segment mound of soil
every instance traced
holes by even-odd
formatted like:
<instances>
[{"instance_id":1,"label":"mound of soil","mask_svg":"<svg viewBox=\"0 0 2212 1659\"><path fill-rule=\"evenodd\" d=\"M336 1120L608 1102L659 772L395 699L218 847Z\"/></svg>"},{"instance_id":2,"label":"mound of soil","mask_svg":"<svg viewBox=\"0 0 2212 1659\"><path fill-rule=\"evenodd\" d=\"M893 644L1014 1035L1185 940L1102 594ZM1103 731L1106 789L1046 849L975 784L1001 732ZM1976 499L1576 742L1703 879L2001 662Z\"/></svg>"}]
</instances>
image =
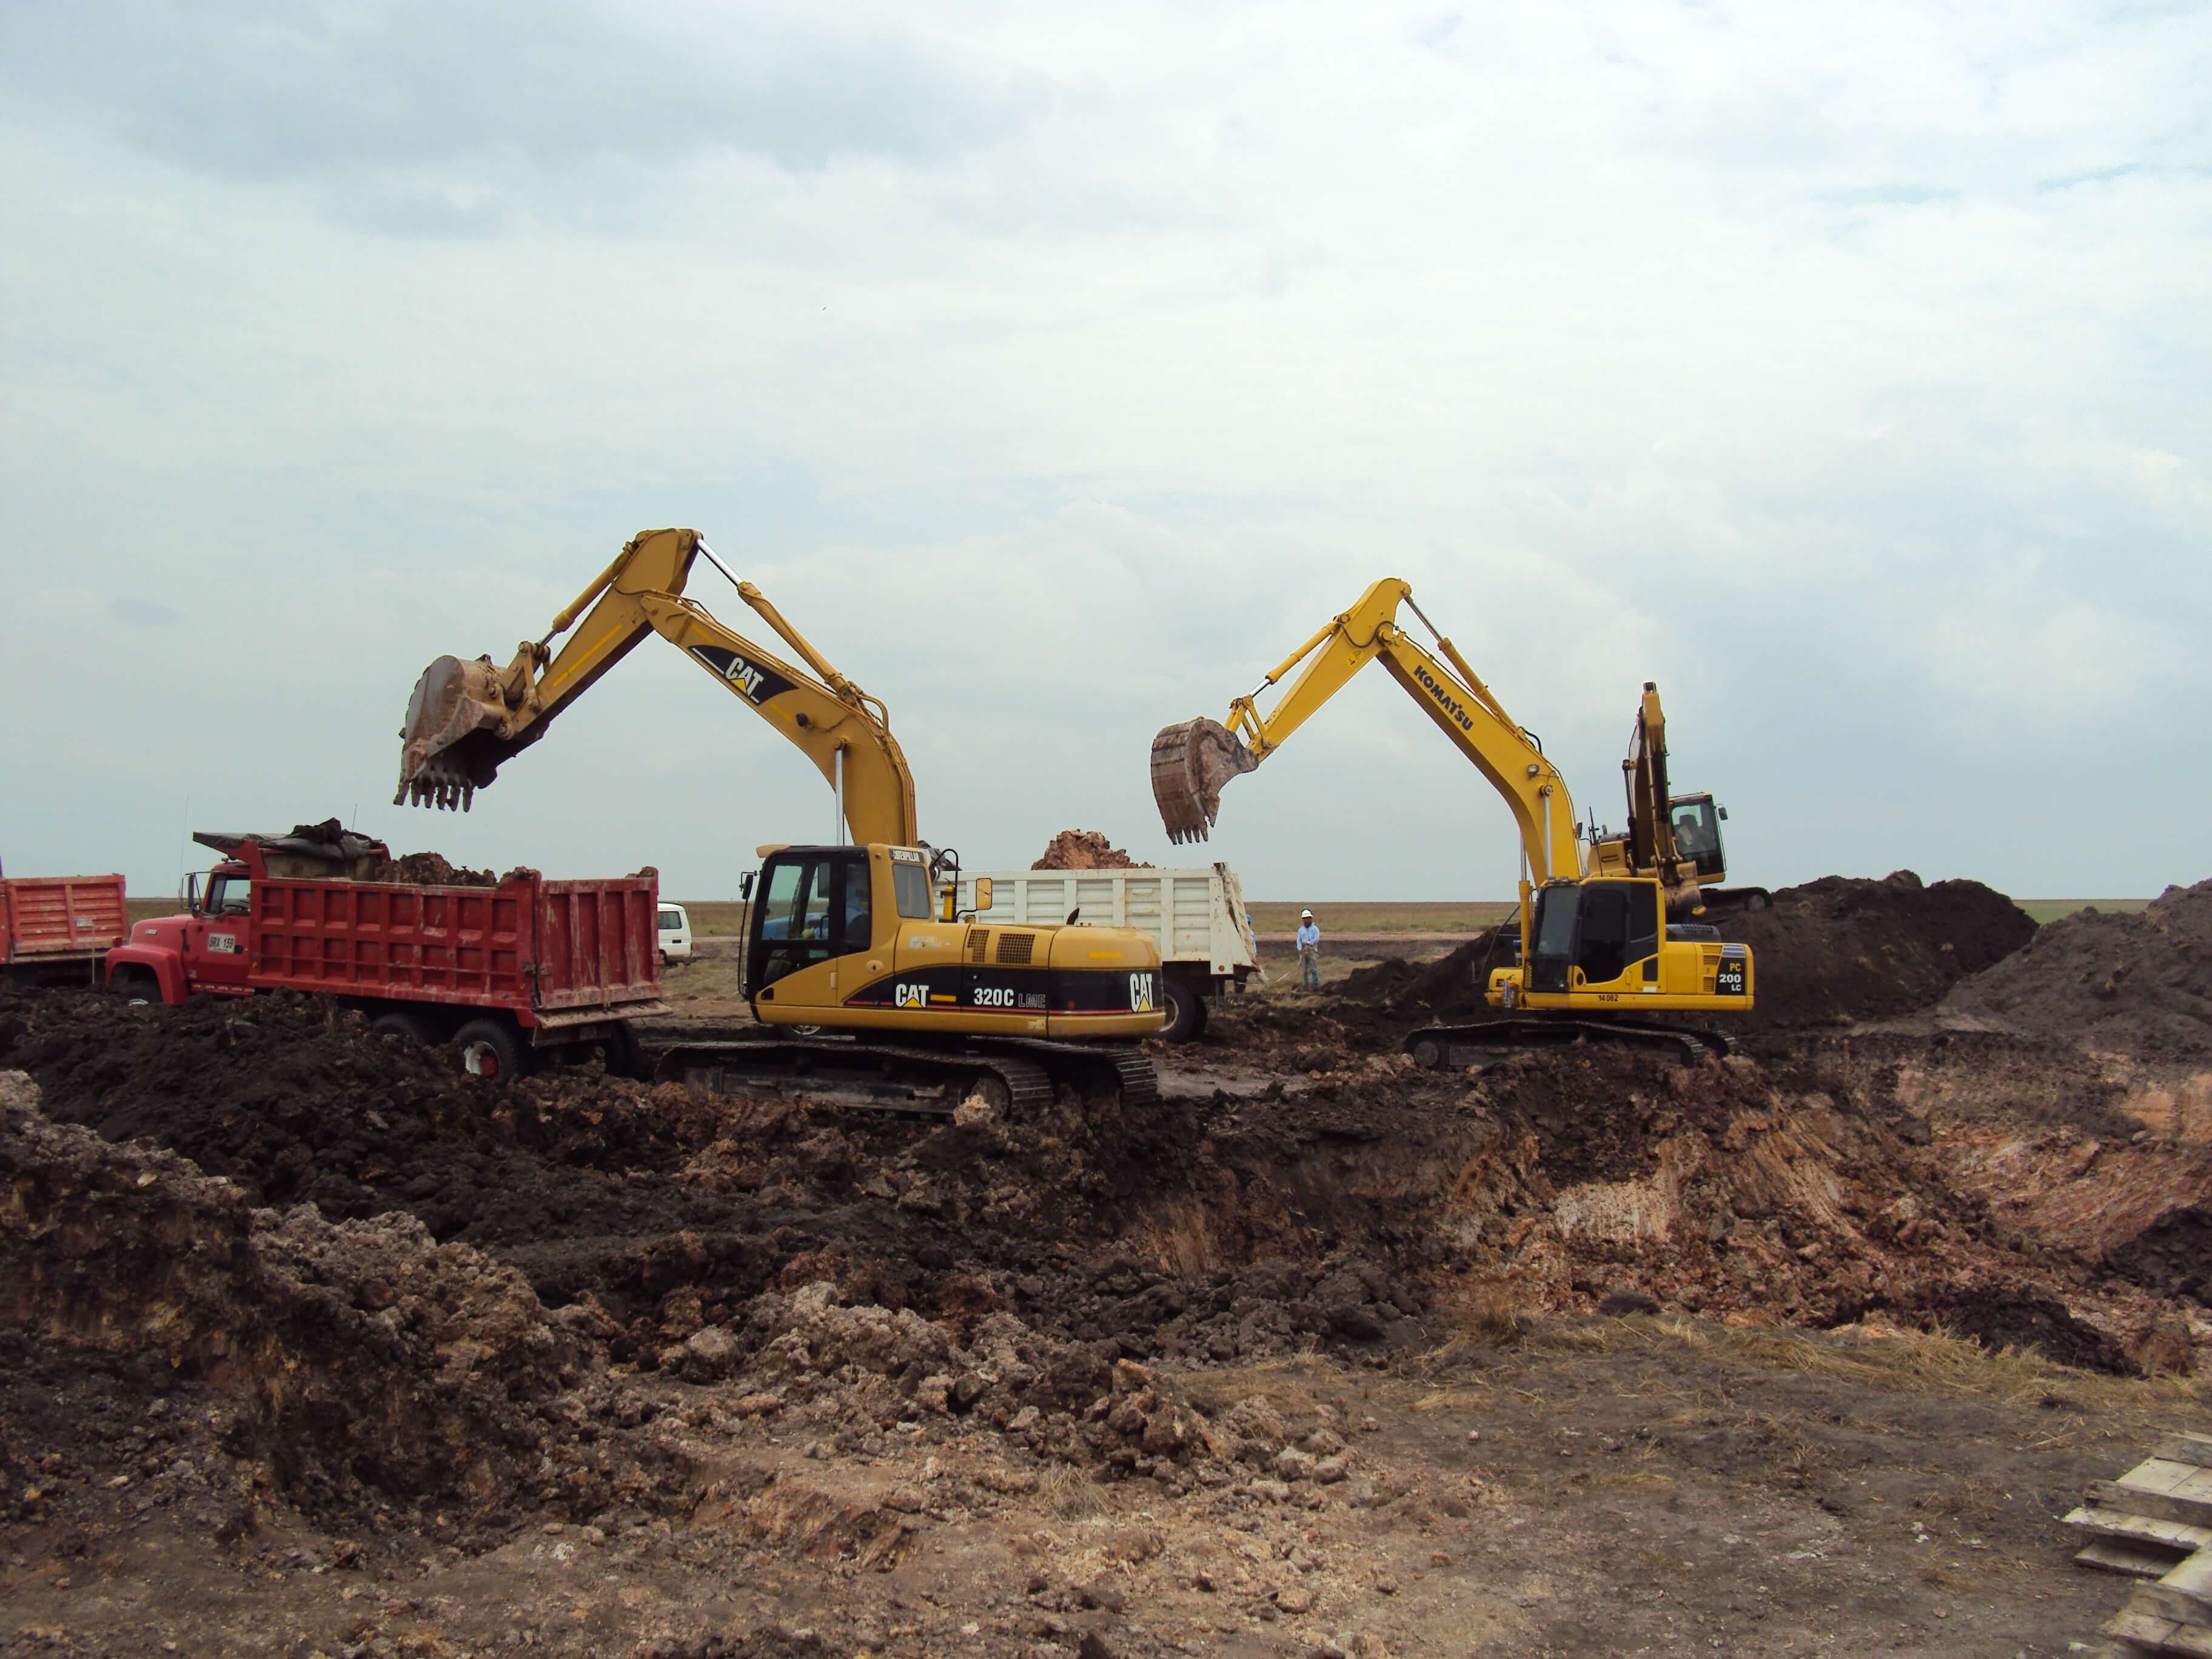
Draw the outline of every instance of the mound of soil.
<instances>
[{"instance_id":1,"label":"mound of soil","mask_svg":"<svg viewBox=\"0 0 2212 1659\"><path fill-rule=\"evenodd\" d=\"M1030 866L1036 870L1130 869L1151 868L1154 866L1133 860L1125 850L1115 848L1101 832L1068 830L1054 835L1042 857Z\"/></svg>"},{"instance_id":2,"label":"mound of soil","mask_svg":"<svg viewBox=\"0 0 2212 1659\"><path fill-rule=\"evenodd\" d=\"M379 883L489 888L498 886L501 878L489 870L475 870L453 866L440 854L425 851L374 861L362 879Z\"/></svg>"},{"instance_id":3,"label":"mound of soil","mask_svg":"<svg viewBox=\"0 0 2212 1659\"><path fill-rule=\"evenodd\" d=\"M1487 1010L1483 994L1492 968L1510 963L1518 937L1518 923L1489 929L1438 959L1418 963L1394 957L1354 970L1339 987L1341 994L1357 1001L1407 1016L1425 1015L1438 1019L1479 1018Z\"/></svg>"},{"instance_id":4,"label":"mound of soil","mask_svg":"<svg viewBox=\"0 0 2212 1659\"><path fill-rule=\"evenodd\" d=\"M1770 908L1717 918L1723 938L1752 945L1757 967L1756 1007L1750 1015L1730 1018L1730 1030L1788 1029L1837 1025L1907 1013L1932 1006L1960 979L1998 962L2035 936L2035 923L2007 898L1977 882L1954 880L1926 886L1910 871L1877 881L1832 876L1775 893ZM1510 962L1516 926L1493 928L1433 963L1392 959L1353 971L1341 986L1343 994L1402 1018L1473 1019L1485 1014L1484 988L1491 968Z\"/></svg>"},{"instance_id":5,"label":"mound of soil","mask_svg":"<svg viewBox=\"0 0 2212 1659\"><path fill-rule=\"evenodd\" d=\"M243 1192L166 1152L110 1145L83 1128L50 1121L22 1073L0 1073L0 1176L15 1197L0 1213L0 1323L32 1347L66 1390L71 1374L49 1357L68 1354L152 1367L165 1383L202 1382L237 1408L224 1437L231 1447L265 1457L283 1492L309 1511L333 1517L392 1502L451 1505L464 1513L514 1499L526 1485L542 1498L594 1513L609 1496L599 1465L572 1426L586 1413L562 1398L587 1380L589 1347L550 1318L520 1276L465 1247L437 1246L412 1218L397 1215L333 1225L304 1206L284 1214L252 1206Z\"/></svg>"},{"instance_id":6,"label":"mound of soil","mask_svg":"<svg viewBox=\"0 0 2212 1659\"><path fill-rule=\"evenodd\" d=\"M2212 1056L2212 879L2186 888L2171 887L2139 915L2106 915L2088 908L2044 927L2021 952L1981 971L1951 992L1945 1007L2018 1030L2056 1036L2099 1048L2129 1052L2140 1057L2195 1062Z\"/></svg>"},{"instance_id":7,"label":"mound of soil","mask_svg":"<svg viewBox=\"0 0 2212 1659\"><path fill-rule=\"evenodd\" d=\"M1730 1028L1793 1028L1843 1024L1905 1014L1931 1006L1963 977L1983 971L2027 944L2036 934L2036 923L2003 895L1972 880L1949 880L1926 886L1909 870L1877 880L1832 876L1775 892L1770 909L1725 915L1718 922L1723 938L1753 947L1756 1010Z\"/></svg>"}]
</instances>

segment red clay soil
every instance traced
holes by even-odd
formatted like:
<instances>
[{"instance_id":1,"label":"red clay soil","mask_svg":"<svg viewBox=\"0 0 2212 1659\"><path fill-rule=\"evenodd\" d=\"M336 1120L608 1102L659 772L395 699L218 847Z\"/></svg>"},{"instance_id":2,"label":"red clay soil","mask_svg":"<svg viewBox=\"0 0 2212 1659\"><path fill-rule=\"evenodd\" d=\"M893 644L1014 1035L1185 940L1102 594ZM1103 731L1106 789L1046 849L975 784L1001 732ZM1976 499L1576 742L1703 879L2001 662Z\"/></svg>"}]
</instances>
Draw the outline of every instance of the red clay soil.
<instances>
[{"instance_id":1,"label":"red clay soil","mask_svg":"<svg viewBox=\"0 0 2212 1659\"><path fill-rule=\"evenodd\" d=\"M2212 879L2186 888L2171 887L2140 915L2103 915L2091 908L2045 926L2024 949L1958 986L1946 1000L1947 1008L2020 1030L2058 1036L2100 1049L2125 1051L2147 1059L2192 1062L2212 1057Z\"/></svg>"},{"instance_id":2,"label":"red clay soil","mask_svg":"<svg viewBox=\"0 0 2212 1659\"><path fill-rule=\"evenodd\" d=\"M1154 867L1133 860L1125 850L1115 848L1101 832L1068 830L1054 835L1042 857L1030 866L1035 870L1140 869Z\"/></svg>"}]
</instances>

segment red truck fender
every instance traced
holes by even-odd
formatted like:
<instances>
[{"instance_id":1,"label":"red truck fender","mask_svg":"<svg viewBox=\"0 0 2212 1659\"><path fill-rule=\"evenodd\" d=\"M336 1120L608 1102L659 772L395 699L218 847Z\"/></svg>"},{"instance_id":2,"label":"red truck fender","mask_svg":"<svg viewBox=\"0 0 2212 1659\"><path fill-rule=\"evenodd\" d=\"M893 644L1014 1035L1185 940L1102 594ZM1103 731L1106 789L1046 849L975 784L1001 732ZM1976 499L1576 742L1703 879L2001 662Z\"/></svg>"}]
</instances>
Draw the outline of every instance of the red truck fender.
<instances>
[{"instance_id":1,"label":"red truck fender","mask_svg":"<svg viewBox=\"0 0 2212 1659\"><path fill-rule=\"evenodd\" d=\"M173 1006L186 1000L187 988L183 964L178 953L166 947L131 942L110 949L106 957L105 981L111 992L120 989L118 981L143 981L149 976L161 1002Z\"/></svg>"}]
</instances>

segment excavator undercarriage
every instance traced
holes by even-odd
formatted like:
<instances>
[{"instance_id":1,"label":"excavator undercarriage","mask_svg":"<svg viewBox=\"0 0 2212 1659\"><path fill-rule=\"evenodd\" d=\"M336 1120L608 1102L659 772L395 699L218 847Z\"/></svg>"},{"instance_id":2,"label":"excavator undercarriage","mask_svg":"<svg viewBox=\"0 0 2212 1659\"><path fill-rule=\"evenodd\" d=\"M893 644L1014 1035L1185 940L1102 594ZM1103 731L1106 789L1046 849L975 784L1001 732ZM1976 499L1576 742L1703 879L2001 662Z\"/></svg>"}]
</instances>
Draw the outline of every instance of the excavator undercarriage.
<instances>
[{"instance_id":1,"label":"excavator undercarriage","mask_svg":"<svg viewBox=\"0 0 2212 1659\"><path fill-rule=\"evenodd\" d=\"M720 1093L781 1093L859 1109L922 1116L957 1116L965 1109L1005 1118L1035 1121L1063 1091L1085 1102L1115 1102L1124 1109L1150 1106L1158 1100L1158 1076L1149 1058L1131 1047L1013 1038L975 1039L945 1045L878 1040L852 1034L794 1035L764 1026L751 1033L710 1041L681 1040L651 1052L653 1080L683 1083Z\"/></svg>"}]
</instances>

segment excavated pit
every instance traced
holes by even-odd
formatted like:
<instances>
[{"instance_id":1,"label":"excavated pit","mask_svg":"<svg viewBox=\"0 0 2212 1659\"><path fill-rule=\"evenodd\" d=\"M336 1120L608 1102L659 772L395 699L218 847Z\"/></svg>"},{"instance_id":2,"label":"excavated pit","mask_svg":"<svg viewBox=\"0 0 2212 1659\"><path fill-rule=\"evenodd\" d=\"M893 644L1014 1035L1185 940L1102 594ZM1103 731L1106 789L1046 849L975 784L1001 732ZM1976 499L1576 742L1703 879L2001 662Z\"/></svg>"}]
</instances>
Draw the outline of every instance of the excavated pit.
<instances>
[{"instance_id":1,"label":"excavated pit","mask_svg":"<svg viewBox=\"0 0 2212 1659\"><path fill-rule=\"evenodd\" d=\"M698 1502L702 1428L754 1421L863 1459L921 1425L990 1436L1018 1483L1060 1468L1155 1481L1171 1496L1297 1456L1291 1428L1200 1385L1208 1372L1322 1356L1385 1371L1527 1321L1655 1310L1731 1324L1942 1331L2122 1376L2197 1369L2212 1200L2212 1083L2009 1030L1861 1029L1934 1004L1970 968L2001 970L2015 910L1984 888L1891 880L1781 894L1761 963L1820 935L1893 968L1892 985L1831 974L1747 1057L1684 1068L1626 1052L1570 1048L1461 1075L1419 1072L1398 1049L1411 1024L1464 1011L1480 942L1438 963L1390 966L1313 1002L1251 997L1222 1012L1157 1107L1121 1114L1063 1101L1039 1121L916 1123L800 1101L708 1097L575 1069L497 1088L310 999L282 996L159 1009L65 991L0 998L0 1064L32 1079L6 1094L5 1147L17 1200L0 1227L8 1307L0 1461L19 1518L57 1514L47 1488L158 1468L157 1494L234 1536L286 1505L325 1518L404 1510L439 1542L497 1537L544 1518L611 1527ZM85 1444L78 1425L113 1422L115 1446ZM851 1546L897 1553L896 1526Z\"/></svg>"}]
</instances>

